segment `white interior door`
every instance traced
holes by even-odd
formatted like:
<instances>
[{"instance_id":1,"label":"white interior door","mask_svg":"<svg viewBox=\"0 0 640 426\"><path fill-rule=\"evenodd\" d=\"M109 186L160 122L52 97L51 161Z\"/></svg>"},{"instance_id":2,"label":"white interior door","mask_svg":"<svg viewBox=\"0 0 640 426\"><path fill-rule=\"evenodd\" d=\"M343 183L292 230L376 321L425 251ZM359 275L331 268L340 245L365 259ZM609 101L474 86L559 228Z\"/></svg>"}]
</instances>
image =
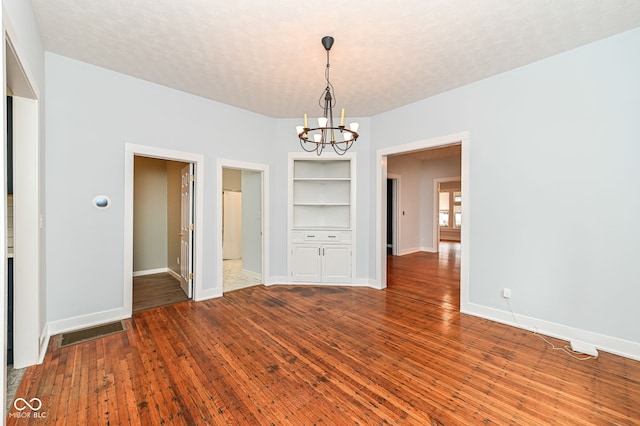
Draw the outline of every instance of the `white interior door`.
<instances>
[{"instance_id":1,"label":"white interior door","mask_svg":"<svg viewBox=\"0 0 640 426\"><path fill-rule=\"evenodd\" d=\"M182 289L189 298L192 298L193 265L192 256L193 230L192 208L193 202L193 183L192 179L193 173L193 164L190 164L181 169L181 225L180 229L181 243L180 268L180 284Z\"/></svg>"}]
</instances>

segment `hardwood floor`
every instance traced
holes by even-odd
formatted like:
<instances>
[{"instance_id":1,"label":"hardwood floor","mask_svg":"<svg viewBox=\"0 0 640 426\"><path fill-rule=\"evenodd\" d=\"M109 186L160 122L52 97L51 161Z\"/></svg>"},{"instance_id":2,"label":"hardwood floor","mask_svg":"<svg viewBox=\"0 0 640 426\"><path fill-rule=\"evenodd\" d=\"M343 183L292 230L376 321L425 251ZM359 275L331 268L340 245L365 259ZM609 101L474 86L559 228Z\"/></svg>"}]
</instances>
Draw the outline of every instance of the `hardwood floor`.
<instances>
[{"instance_id":1,"label":"hardwood floor","mask_svg":"<svg viewBox=\"0 0 640 426\"><path fill-rule=\"evenodd\" d=\"M169 273L160 273L158 274L146 275L133 278L133 312L137 312L188 300L188 298L180 287L180 282L173 276Z\"/></svg>"},{"instance_id":2,"label":"hardwood floor","mask_svg":"<svg viewBox=\"0 0 640 426\"><path fill-rule=\"evenodd\" d=\"M640 421L640 362L604 353L598 358L581 362L551 348L531 333L459 313L459 252L454 244L441 254L418 253L389 259L389 288L382 291L365 288L281 286L258 286L228 293L222 298L196 303L189 301L137 313L127 323L127 331L61 349L53 338L43 365L29 367L17 395L25 399L40 398L46 419L16 419L16 409L9 412L8 424L90 424L94 425L156 424L243 424L254 425L271 424L296 425L391 424L414 425L507 424L527 425L636 424Z\"/></svg>"}]
</instances>

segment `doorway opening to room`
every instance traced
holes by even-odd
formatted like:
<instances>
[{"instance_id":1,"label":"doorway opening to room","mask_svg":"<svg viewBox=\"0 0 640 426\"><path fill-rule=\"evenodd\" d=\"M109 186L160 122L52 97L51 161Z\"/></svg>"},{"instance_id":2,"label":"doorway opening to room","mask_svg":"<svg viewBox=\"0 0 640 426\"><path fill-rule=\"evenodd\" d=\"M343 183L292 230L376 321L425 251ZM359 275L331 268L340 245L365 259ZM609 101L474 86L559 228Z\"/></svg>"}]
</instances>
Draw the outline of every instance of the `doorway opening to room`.
<instances>
[{"instance_id":1,"label":"doorway opening to room","mask_svg":"<svg viewBox=\"0 0 640 426\"><path fill-rule=\"evenodd\" d=\"M436 209L434 216L438 216L438 239L439 243L446 242L460 242L462 223L462 203L461 182L459 177L439 178L434 180L434 189L438 194L438 203L435 205Z\"/></svg>"},{"instance_id":2,"label":"doorway opening to room","mask_svg":"<svg viewBox=\"0 0 640 426\"><path fill-rule=\"evenodd\" d=\"M399 199L401 176L393 173L387 173L387 227L386 234L387 254L394 255L398 255L400 227L400 203Z\"/></svg>"},{"instance_id":3,"label":"doorway opening to room","mask_svg":"<svg viewBox=\"0 0 640 426\"><path fill-rule=\"evenodd\" d=\"M193 222L193 164L177 161L141 156L134 156L133 244L133 312L154 308L191 299L193 295L192 285L193 273L192 262Z\"/></svg>"},{"instance_id":4,"label":"doorway opening to room","mask_svg":"<svg viewBox=\"0 0 640 426\"><path fill-rule=\"evenodd\" d=\"M394 267L411 267L411 262L423 262L428 257L433 257L431 265L440 265L447 268L452 267L459 280L460 308L466 304L468 259L465 255L468 231L468 227L460 228L461 242L440 244L438 179L455 177L459 177L460 187L464 186L469 167L467 158L463 154L468 138L466 133L454 135L378 150L377 189L379 216L377 235L378 248L377 253L377 280L380 288L387 287L389 275L400 269ZM397 256L388 259L388 228L394 225L394 220L387 217L397 211ZM402 186L396 189L397 193L389 196L388 191L395 189L391 186L398 175L402 180ZM460 202L459 207L461 216L466 203ZM392 258L394 262L401 261L403 265L388 264ZM468 200L468 194L461 191L460 197ZM397 204L395 208L388 206L395 198ZM465 211L465 223L468 223L468 212Z\"/></svg>"},{"instance_id":5,"label":"doorway opening to room","mask_svg":"<svg viewBox=\"0 0 640 426\"><path fill-rule=\"evenodd\" d=\"M245 170L223 167L222 172L222 226L221 230L222 238L223 292L226 292L263 284L262 269L262 173L254 170Z\"/></svg>"},{"instance_id":6,"label":"doorway opening to room","mask_svg":"<svg viewBox=\"0 0 640 426\"><path fill-rule=\"evenodd\" d=\"M231 291L267 283L269 264L268 250L269 244L269 166L264 164L222 159L217 160L217 176L216 197L218 205L217 226L218 233L216 262L221 294Z\"/></svg>"},{"instance_id":7,"label":"doorway opening to room","mask_svg":"<svg viewBox=\"0 0 640 426\"><path fill-rule=\"evenodd\" d=\"M202 155L142 145L125 144L124 249L123 317L131 316L132 312L189 299L198 300L205 297L202 282L202 236L203 208L202 204L203 192L204 160ZM138 288L141 281L147 281L142 292L134 291L134 279Z\"/></svg>"}]
</instances>

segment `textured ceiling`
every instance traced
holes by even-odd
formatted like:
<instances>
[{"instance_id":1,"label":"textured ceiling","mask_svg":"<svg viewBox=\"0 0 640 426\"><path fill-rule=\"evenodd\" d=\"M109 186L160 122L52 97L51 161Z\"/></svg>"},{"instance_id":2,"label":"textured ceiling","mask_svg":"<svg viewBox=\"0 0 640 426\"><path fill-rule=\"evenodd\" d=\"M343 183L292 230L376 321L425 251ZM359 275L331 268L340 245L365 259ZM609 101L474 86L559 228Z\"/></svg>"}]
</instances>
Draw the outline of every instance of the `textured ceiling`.
<instances>
[{"instance_id":1,"label":"textured ceiling","mask_svg":"<svg viewBox=\"0 0 640 426\"><path fill-rule=\"evenodd\" d=\"M640 26L640 0L630 0L260 0L32 0L45 47L49 51L272 117L299 117L303 112L316 113L318 99L325 86L324 75L326 56L320 41L323 35L334 35L335 43L331 51L331 81L336 89L337 108L346 107L348 116L371 116L498 73Z\"/></svg>"}]
</instances>

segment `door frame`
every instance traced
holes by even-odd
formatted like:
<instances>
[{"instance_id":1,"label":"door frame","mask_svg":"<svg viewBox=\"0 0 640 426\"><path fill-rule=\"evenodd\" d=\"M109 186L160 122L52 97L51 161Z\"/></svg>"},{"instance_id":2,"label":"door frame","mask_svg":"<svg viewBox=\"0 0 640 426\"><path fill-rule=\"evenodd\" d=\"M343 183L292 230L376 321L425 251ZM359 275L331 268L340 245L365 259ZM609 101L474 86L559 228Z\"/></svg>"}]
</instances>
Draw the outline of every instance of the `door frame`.
<instances>
[{"instance_id":1,"label":"door frame","mask_svg":"<svg viewBox=\"0 0 640 426\"><path fill-rule=\"evenodd\" d=\"M49 342L46 326L46 312L44 268L44 241L43 190L42 149L40 121L41 115L40 90L25 58L25 51L19 41L7 16L3 15L3 34L2 57L4 73L3 101L0 110L3 117L3 172L0 181L6 192L6 121L6 88L11 87L13 94L13 161L14 193L20 193L21 197L14 199L14 212L18 211L21 221L14 220L14 311L13 336L14 368L21 368L42 362ZM4 194L0 203L2 214L0 235L3 247L0 271L4 277L0 327L4 332L3 349L0 354L0 382L3 388L1 402L6 403L6 336L7 294L6 199Z\"/></svg>"},{"instance_id":2,"label":"door frame","mask_svg":"<svg viewBox=\"0 0 640 426\"><path fill-rule=\"evenodd\" d=\"M462 132L379 149L376 152L376 209L377 213L376 218L376 270L375 287L381 289L386 288L387 284L386 267L386 230L387 222L386 205L387 189L386 185L388 172L387 167L387 159L388 155L403 154L433 148L457 144L461 144L461 172L462 202L462 213L466 222L461 231L461 260L460 283L460 308L461 312L467 311L469 303L469 267L470 261L469 257L470 237L470 196L469 173L470 166L469 143L469 132Z\"/></svg>"},{"instance_id":3,"label":"door frame","mask_svg":"<svg viewBox=\"0 0 640 426\"><path fill-rule=\"evenodd\" d=\"M392 255L396 256L400 253L399 247L401 239L400 240L401 224L400 218L401 206L401 175L393 173L387 173L387 179L392 180L392 184L394 192L392 199L392 212L395 214L391 221L392 225Z\"/></svg>"},{"instance_id":4,"label":"door frame","mask_svg":"<svg viewBox=\"0 0 640 426\"><path fill-rule=\"evenodd\" d=\"M200 154L178 151L149 146L125 143L124 174L125 185L124 192L124 257L123 296L123 310L126 317L131 317L132 313L133 293L133 224L134 188L134 156L147 157L193 164L195 169L194 198L193 204L194 214L194 243L192 248L194 277L192 286L193 292L193 300L197 301L204 299L203 276L203 232L204 214L203 210L204 190L204 156Z\"/></svg>"},{"instance_id":5,"label":"door frame","mask_svg":"<svg viewBox=\"0 0 640 426\"><path fill-rule=\"evenodd\" d=\"M219 283L219 295L223 295L223 266L222 233L223 177L223 168L259 172L261 176L261 199L262 237L262 283L268 286L269 267L269 166L264 164L217 158L216 191L216 232L217 236L216 249L217 254L215 258L217 274L217 283Z\"/></svg>"}]
</instances>

